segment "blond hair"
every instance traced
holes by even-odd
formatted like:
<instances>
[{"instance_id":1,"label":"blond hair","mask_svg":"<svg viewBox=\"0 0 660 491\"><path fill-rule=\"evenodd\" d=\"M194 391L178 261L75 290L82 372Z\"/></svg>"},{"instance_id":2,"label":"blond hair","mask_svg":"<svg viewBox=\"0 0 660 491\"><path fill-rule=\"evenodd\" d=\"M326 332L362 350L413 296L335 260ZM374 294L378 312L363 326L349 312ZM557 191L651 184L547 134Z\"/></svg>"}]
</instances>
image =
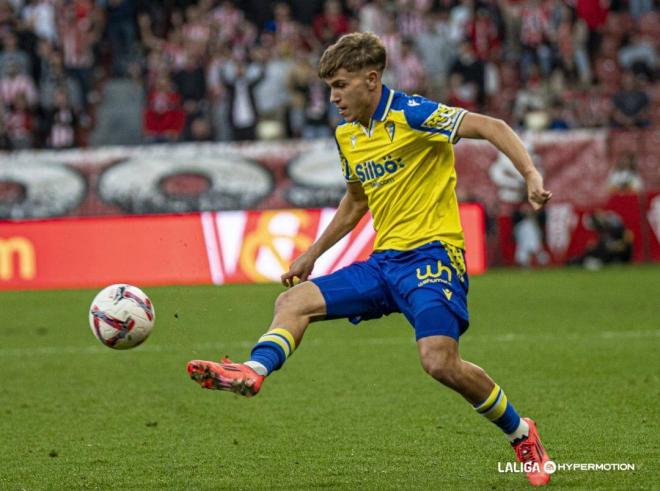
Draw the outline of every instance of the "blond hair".
<instances>
[{"instance_id":1,"label":"blond hair","mask_svg":"<svg viewBox=\"0 0 660 491\"><path fill-rule=\"evenodd\" d=\"M381 40L374 34L369 32L344 34L337 42L326 49L320 59L318 76L322 79L327 79L332 77L342 68L350 72L356 72L365 68L374 68L382 74L386 66L387 58L386 50Z\"/></svg>"}]
</instances>

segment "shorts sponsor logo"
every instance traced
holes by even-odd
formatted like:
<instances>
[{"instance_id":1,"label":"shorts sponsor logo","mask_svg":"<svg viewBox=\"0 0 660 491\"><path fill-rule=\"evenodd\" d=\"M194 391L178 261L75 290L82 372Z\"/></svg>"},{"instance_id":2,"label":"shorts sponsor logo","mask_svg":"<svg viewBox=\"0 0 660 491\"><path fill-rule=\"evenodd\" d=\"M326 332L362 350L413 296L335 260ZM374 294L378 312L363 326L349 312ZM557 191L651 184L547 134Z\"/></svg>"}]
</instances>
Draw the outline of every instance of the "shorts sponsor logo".
<instances>
[{"instance_id":1,"label":"shorts sponsor logo","mask_svg":"<svg viewBox=\"0 0 660 491\"><path fill-rule=\"evenodd\" d=\"M450 267L443 265L442 261L438 260L436 264L427 264L423 271L421 267L416 269L416 276L419 281L418 286L422 286L429 283L436 283L440 282L450 284L452 279L452 271ZM445 295L449 300L451 297L451 290L449 296L445 291Z\"/></svg>"}]
</instances>

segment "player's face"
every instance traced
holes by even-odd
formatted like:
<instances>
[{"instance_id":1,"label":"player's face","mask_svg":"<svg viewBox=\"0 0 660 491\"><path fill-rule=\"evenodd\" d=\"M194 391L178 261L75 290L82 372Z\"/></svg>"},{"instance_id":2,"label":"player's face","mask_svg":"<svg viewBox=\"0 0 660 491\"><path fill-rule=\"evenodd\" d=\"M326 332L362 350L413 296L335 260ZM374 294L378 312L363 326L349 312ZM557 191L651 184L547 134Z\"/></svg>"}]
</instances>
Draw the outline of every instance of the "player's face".
<instances>
[{"instance_id":1,"label":"player's face","mask_svg":"<svg viewBox=\"0 0 660 491\"><path fill-rule=\"evenodd\" d=\"M330 101L336 105L342 118L349 122L359 121L366 126L378 102L377 98L381 95L376 93L378 75L374 70L365 69L355 72L350 72L342 68L332 77L325 80L331 89L330 96Z\"/></svg>"}]
</instances>

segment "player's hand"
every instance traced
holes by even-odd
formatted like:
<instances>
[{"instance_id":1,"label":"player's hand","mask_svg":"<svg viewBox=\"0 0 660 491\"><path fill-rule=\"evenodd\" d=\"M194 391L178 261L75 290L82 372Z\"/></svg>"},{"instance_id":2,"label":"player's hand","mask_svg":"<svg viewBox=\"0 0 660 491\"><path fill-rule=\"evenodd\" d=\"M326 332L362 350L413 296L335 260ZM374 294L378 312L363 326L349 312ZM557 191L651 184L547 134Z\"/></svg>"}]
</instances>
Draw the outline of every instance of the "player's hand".
<instances>
[{"instance_id":1,"label":"player's hand","mask_svg":"<svg viewBox=\"0 0 660 491\"><path fill-rule=\"evenodd\" d=\"M302 282L307 280L312 271L317 258L309 250L301 255L290 265L289 270L281 276L281 281L284 286L291 287L298 282Z\"/></svg>"},{"instance_id":2,"label":"player's hand","mask_svg":"<svg viewBox=\"0 0 660 491\"><path fill-rule=\"evenodd\" d=\"M526 182L527 184L528 200L532 207L536 211L542 209L545 204L552 198L552 193L549 191L544 189L542 176L538 172L534 172L527 178Z\"/></svg>"}]
</instances>

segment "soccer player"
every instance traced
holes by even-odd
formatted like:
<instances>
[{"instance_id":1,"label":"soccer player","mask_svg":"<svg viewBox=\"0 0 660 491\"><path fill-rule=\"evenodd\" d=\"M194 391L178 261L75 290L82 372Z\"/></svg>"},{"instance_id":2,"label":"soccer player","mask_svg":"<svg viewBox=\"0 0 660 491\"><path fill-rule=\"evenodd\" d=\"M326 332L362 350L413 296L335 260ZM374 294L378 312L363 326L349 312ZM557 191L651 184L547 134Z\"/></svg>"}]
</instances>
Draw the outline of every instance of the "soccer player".
<instances>
[{"instance_id":1,"label":"soccer player","mask_svg":"<svg viewBox=\"0 0 660 491\"><path fill-rule=\"evenodd\" d=\"M403 313L414 329L423 370L442 384L460 393L478 413L497 425L506 435L534 485L546 484L551 478L542 465L549 460L532 419L521 418L501 388L479 367L459 357L459 337L469 326L467 306L468 279L464 257L464 241L455 189L456 177L453 146L462 137L488 140L512 161L526 181L529 203L537 211L552 197L520 139L504 121L395 91L384 85L381 80L386 64L386 50L378 37L370 33L354 33L343 36L325 51L320 61L319 76L330 86L330 97L342 116L335 135L347 190L330 224L314 244L291 264L289 271L282 275L282 283L290 288L277 298L271 327L256 343L247 362L192 360L187 367L189 375L204 388L231 391L248 397L258 393L265 378L282 365L300 344L309 322L322 319L347 318L354 323L398 312ZM376 236L373 254L365 262L358 262L326 276L307 281L317 258L355 227L368 209L372 214Z\"/></svg>"}]
</instances>

